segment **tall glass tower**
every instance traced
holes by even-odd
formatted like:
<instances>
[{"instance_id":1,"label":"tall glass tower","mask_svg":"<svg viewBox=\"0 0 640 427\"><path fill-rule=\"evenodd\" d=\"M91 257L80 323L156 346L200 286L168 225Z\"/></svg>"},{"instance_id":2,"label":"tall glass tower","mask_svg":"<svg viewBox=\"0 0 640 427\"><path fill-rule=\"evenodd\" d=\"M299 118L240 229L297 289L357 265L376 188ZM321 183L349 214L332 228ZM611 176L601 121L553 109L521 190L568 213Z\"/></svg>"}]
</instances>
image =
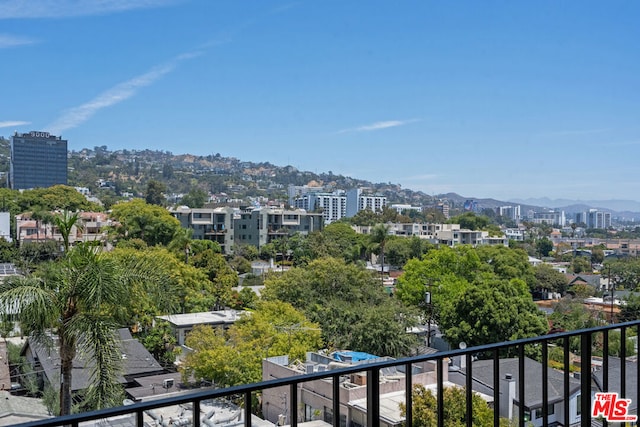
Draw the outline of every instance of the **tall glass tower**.
<instances>
[{"instance_id":1,"label":"tall glass tower","mask_svg":"<svg viewBox=\"0 0 640 427\"><path fill-rule=\"evenodd\" d=\"M51 135L47 132L32 131L28 133L19 134L16 132L11 138L10 150L11 154L9 184L12 189L21 189L44 188L59 184L67 185L67 140Z\"/></svg>"}]
</instances>

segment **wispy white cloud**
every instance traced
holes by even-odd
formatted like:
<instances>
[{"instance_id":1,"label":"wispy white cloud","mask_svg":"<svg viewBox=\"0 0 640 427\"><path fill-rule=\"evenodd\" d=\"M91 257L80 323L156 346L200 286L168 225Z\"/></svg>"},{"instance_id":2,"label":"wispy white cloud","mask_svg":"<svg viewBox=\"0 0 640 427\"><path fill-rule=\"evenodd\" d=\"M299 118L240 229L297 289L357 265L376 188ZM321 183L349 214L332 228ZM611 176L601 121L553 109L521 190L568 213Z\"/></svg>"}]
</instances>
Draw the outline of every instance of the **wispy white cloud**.
<instances>
[{"instance_id":1,"label":"wispy white cloud","mask_svg":"<svg viewBox=\"0 0 640 427\"><path fill-rule=\"evenodd\" d=\"M56 120L45 128L52 133L59 134L63 131L74 128L85 122L99 111L104 108L112 106L128 99L135 95L141 88L149 86L167 74L173 71L180 63L201 55L203 51L195 51L179 55L166 63L156 66L146 73L119 84L109 89L88 102L76 107L70 109L65 112Z\"/></svg>"},{"instance_id":2,"label":"wispy white cloud","mask_svg":"<svg viewBox=\"0 0 640 427\"><path fill-rule=\"evenodd\" d=\"M341 130L337 132L339 134L353 132L367 132L385 129L395 127L406 125L412 123L419 121L419 119L411 119L409 120L399 120L381 121L366 125Z\"/></svg>"},{"instance_id":3,"label":"wispy white cloud","mask_svg":"<svg viewBox=\"0 0 640 427\"><path fill-rule=\"evenodd\" d=\"M35 40L24 37L15 36L4 34L0 34L0 48L7 48L26 45L33 44L37 42Z\"/></svg>"},{"instance_id":4,"label":"wispy white cloud","mask_svg":"<svg viewBox=\"0 0 640 427\"><path fill-rule=\"evenodd\" d=\"M24 121L0 121L0 128L16 127L30 124L30 122Z\"/></svg>"},{"instance_id":5,"label":"wispy white cloud","mask_svg":"<svg viewBox=\"0 0 640 427\"><path fill-rule=\"evenodd\" d=\"M0 4L0 19L27 18L61 18L94 15L100 15L125 11L135 9L159 7L177 3L182 0L3 0Z\"/></svg>"}]
</instances>

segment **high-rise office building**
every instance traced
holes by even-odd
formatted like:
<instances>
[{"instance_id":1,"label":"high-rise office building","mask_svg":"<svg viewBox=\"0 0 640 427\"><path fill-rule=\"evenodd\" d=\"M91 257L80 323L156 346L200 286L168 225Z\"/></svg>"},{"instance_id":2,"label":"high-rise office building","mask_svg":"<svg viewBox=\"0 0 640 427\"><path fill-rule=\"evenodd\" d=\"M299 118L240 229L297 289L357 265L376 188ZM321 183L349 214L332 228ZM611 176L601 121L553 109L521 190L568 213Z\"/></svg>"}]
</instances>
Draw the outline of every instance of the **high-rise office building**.
<instances>
[{"instance_id":1,"label":"high-rise office building","mask_svg":"<svg viewBox=\"0 0 640 427\"><path fill-rule=\"evenodd\" d=\"M67 185L67 141L58 136L51 135L47 132L32 131L32 132L20 134L16 132L11 138L10 150L11 154L9 184L12 189L44 188L59 184Z\"/></svg>"}]
</instances>

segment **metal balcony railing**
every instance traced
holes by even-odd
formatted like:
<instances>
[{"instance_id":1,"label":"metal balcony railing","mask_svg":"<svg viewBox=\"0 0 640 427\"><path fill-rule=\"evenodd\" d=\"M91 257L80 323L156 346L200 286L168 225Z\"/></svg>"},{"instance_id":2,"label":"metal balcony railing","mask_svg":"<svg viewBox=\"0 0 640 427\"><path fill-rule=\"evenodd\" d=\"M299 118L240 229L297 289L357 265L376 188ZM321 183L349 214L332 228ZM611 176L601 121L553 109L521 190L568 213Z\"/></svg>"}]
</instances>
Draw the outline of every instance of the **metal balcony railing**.
<instances>
[{"instance_id":1,"label":"metal balcony railing","mask_svg":"<svg viewBox=\"0 0 640 427\"><path fill-rule=\"evenodd\" d=\"M507 372L500 372L500 362L506 355L517 358L517 402L526 402L526 395L532 384L541 388L542 402L538 412L542 416L535 422L545 427L552 425L599 426L607 423L591 417L592 398L596 391L617 391L621 397L637 399L640 394L640 371L637 357L627 360L626 345L620 345L617 357L609 356L611 331L619 330L621 343L626 343L626 337L640 333L640 320L595 328L552 334L538 337L448 351L401 359L355 365L351 367L300 375L233 387L194 392L120 407L26 423L20 426L132 426L161 425L156 421L150 422L149 415L163 408L180 406L192 412L179 425L209 425L202 411L203 402L219 399L232 399L239 404L243 426L251 426L257 403L265 390L285 387L289 403L286 416L287 424L295 427L302 422L300 412L300 393L306 383L321 380L327 382L332 397L331 424L336 427L345 426L341 416L346 403L334 398L341 395L341 377L354 374L366 373L366 401L376 403L366 405L366 426L375 427L386 425L381 419L380 398L381 370L394 367L409 373L417 363L431 362L435 364L435 389L437 426L444 426L445 413L444 390L444 373L450 360L462 358L466 361L465 382L466 414L472 414L472 396L474 385L473 361L480 357L493 367L491 384L483 384L493 390L493 426L500 425L500 383ZM559 403L550 402L549 372L559 372L563 379L563 416L552 423L549 421L551 405ZM526 371L525 356L532 348L541 355L541 369L539 378L532 378ZM579 378L578 419L571 420L569 395L570 381L574 382ZM570 341L574 346L579 342L581 367L579 376L570 373ZM551 346L563 348L563 362L551 368L548 357ZM520 410L512 422L521 427L532 425L525 410ZM414 384L412 375L404 375L403 388L406 397L410 397ZM406 398L406 413L405 426L414 426L412 414L413 401ZM598 360L600 381L596 381L592 356L596 349L603 354ZM472 417L465 416L466 426L474 426ZM631 413L637 414L638 404L634 400ZM615 383L616 390L608 386Z\"/></svg>"}]
</instances>

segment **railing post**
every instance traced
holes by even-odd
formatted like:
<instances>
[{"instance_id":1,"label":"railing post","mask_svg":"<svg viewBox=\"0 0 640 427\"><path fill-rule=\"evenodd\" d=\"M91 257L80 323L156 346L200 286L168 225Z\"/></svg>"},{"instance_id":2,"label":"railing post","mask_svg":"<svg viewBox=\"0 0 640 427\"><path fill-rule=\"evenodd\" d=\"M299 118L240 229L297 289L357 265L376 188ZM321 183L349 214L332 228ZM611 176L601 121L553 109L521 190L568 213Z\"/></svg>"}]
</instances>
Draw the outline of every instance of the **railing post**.
<instances>
[{"instance_id":1,"label":"railing post","mask_svg":"<svg viewBox=\"0 0 640 427\"><path fill-rule=\"evenodd\" d=\"M543 341L542 344L542 403L543 423L543 427L548 427L548 402L549 398L548 393L548 345L547 341Z\"/></svg>"},{"instance_id":2,"label":"railing post","mask_svg":"<svg viewBox=\"0 0 640 427\"><path fill-rule=\"evenodd\" d=\"M500 364L499 349L495 349L493 357L493 370L494 376L493 380L494 394L494 426L498 426L500 423Z\"/></svg>"},{"instance_id":3,"label":"railing post","mask_svg":"<svg viewBox=\"0 0 640 427\"><path fill-rule=\"evenodd\" d=\"M335 375L333 376L332 387L333 398L332 401L333 421L332 423L333 427L340 427L340 376Z\"/></svg>"},{"instance_id":4,"label":"railing post","mask_svg":"<svg viewBox=\"0 0 640 427\"><path fill-rule=\"evenodd\" d=\"M290 427L297 427L297 407L298 403L297 388L298 384L293 382L290 386L290 396L291 396L289 404L290 410L289 408L290 414Z\"/></svg>"},{"instance_id":5,"label":"railing post","mask_svg":"<svg viewBox=\"0 0 640 427\"><path fill-rule=\"evenodd\" d=\"M249 391L244 393L244 405L245 403L244 412L244 426L247 427L251 427L252 423L251 404L251 392Z\"/></svg>"},{"instance_id":6,"label":"railing post","mask_svg":"<svg viewBox=\"0 0 640 427\"><path fill-rule=\"evenodd\" d=\"M564 426L570 426L570 402L568 398L570 391L570 345L569 337L564 337L563 342L563 351L564 373L564 394L567 398L564 399ZM577 402L578 406L581 402Z\"/></svg>"},{"instance_id":7,"label":"railing post","mask_svg":"<svg viewBox=\"0 0 640 427\"><path fill-rule=\"evenodd\" d=\"M410 427L413 425L412 410L413 405L412 396L413 385L412 382L412 363L410 362L405 365L405 408L406 412L405 417L405 426Z\"/></svg>"},{"instance_id":8,"label":"railing post","mask_svg":"<svg viewBox=\"0 0 640 427\"><path fill-rule=\"evenodd\" d=\"M621 385L620 396L625 399L626 395L626 327L622 327L620 330L620 359Z\"/></svg>"},{"instance_id":9,"label":"railing post","mask_svg":"<svg viewBox=\"0 0 640 427\"><path fill-rule=\"evenodd\" d=\"M519 427L525 427L525 351L524 344L520 344L518 347L518 388L519 416Z\"/></svg>"},{"instance_id":10,"label":"railing post","mask_svg":"<svg viewBox=\"0 0 640 427\"><path fill-rule=\"evenodd\" d=\"M195 426L199 426L200 424L200 400L196 399L193 403L192 414L192 418L193 420L192 425Z\"/></svg>"},{"instance_id":11,"label":"railing post","mask_svg":"<svg viewBox=\"0 0 640 427\"><path fill-rule=\"evenodd\" d=\"M591 427L591 419L590 415L591 405L591 352L592 340L591 331L581 333L581 398L579 403L581 406L581 418L580 423L581 427Z\"/></svg>"},{"instance_id":12,"label":"railing post","mask_svg":"<svg viewBox=\"0 0 640 427\"><path fill-rule=\"evenodd\" d=\"M437 427L444 427L444 394L443 363L443 359L438 359L437 362Z\"/></svg>"},{"instance_id":13,"label":"railing post","mask_svg":"<svg viewBox=\"0 0 640 427\"><path fill-rule=\"evenodd\" d=\"M372 367L367 370L367 427L380 427L380 422L379 391L380 387L379 380L379 368Z\"/></svg>"},{"instance_id":14,"label":"railing post","mask_svg":"<svg viewBox=\"0 0 640 427\"><path fill-rule=\"evenodd\" d=\"M466 422L466 427L473 427L473 404L472 400L473 394L472 385L473 387L472 378L473 373L472 370L472 356L470 352L463 356L466 358Z\"/></svg>"}]
</instances>

